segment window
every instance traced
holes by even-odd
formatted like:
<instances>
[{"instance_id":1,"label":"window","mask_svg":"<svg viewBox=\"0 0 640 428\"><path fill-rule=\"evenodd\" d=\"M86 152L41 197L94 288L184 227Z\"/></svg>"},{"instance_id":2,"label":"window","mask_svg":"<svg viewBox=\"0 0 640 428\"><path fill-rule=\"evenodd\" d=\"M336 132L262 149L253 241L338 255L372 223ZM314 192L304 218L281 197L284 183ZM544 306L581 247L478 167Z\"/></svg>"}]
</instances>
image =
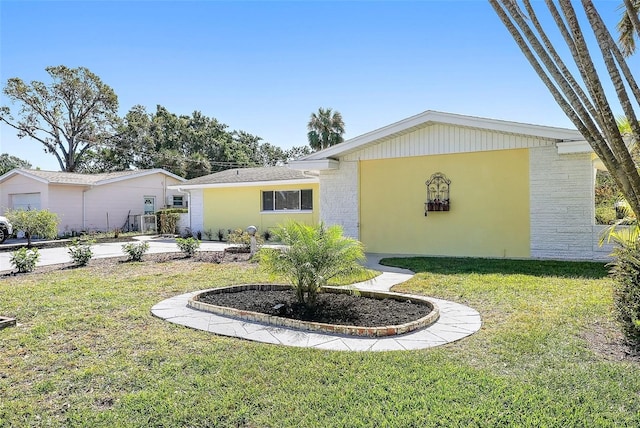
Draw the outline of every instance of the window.
<instances>
[{"instance_id":1,"label":"window","mask_svg":"<svg viewBox=\"0 0 640 428\"><path fill-rule=\"evenodd\" d=\"M166 198L166 206L169 207L175 207L186 208L188 205L187 197L184 195L168 195Z\"/></svg>"},{"instance_id":2,"label":"window","mask_svg":"<svg viewBox=\"0 0 640 428\"><path fill-rule=\"evenodd\" d=\"M283 211L296 210L300 211L311 210L313 209L313 195L311 189L306 189L302 190L282 191L262 191L262 211Z\"/></svg>"}]
</instances>

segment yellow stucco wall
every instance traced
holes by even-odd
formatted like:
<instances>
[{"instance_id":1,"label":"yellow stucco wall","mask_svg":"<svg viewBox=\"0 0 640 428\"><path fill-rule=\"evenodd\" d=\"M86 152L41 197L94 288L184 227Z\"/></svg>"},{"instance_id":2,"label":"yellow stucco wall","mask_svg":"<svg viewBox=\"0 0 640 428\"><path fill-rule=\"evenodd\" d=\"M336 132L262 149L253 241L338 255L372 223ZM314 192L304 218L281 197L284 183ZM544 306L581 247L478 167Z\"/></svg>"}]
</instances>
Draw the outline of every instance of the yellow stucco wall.
<instances>
[{"instance_id":1,"label":"yellow stucco wall","mask_svg":"<svg viewBox=\"0 0 640 428\"><path fill-rule=\"evenodd\" d=\"M530 256L529 209L529 157L527 149L520 149L405 158L360 161L360 237L368 252L435 255L520 258ZM424 217L424 203L426 199L426 180L435 172L444 173L451 182L450 190L451 208L450 212L429 212L428 216Z\"/></svg>"},{"instance_id":2,"label":"yellow stucco wall","mask_svg":"<svg viewBox=\"0 0 640 428\"><path fill-rule=\"evenodd\" d=\"M309 183L307 184L281 185L273 185L250 187L214 188L204 189L204 231L211 230L214 234L220 229L224 230L240 228L244 229L250 225L256 226L261 233L282 223L289 218L308 224L316 224L319 220L319 187L317 183ZM262 191L277 190L302 190L311 188L313 192L313 210L309 212L284 212L280 211L266 212L261 211Z\"/></svg>"}]
</instances>

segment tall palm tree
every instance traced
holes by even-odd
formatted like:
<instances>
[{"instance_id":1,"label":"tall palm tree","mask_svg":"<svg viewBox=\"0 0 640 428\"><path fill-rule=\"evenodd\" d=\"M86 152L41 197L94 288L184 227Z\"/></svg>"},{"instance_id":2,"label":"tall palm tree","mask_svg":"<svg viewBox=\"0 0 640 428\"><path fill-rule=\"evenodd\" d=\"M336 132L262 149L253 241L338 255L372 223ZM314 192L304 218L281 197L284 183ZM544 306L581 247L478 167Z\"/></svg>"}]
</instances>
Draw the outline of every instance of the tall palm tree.
<instances>
[{"instance_id":1,"label":"tall palm tree","mask_svg":"<svg viewBox=\"0 0 640 428\"><path fill-rule=\"evenodd\" d=\"M640 21L637 14L640 12L640 0L624 0L622 5L618 8L624 10L621 18L617 25L619 36L618 41L622 52L625 56L629 56L635 52L636 46L635 38L640 35Z\"/></svg>"},{"instance_id":2,"label":"tall palm tree","mask_svg":"<svg viewBox=\"0 0 640 428\"><path fill-rule=\"evenodd\" d=\"M344 123L341 115L338 111L333 112L331 108L319 108L318 113L312 113L307 127L309 131L307 135L310 147L314 150L321 150L340 143L344 141L343 135L345 131Z\"/></svg>"}]
</instances>

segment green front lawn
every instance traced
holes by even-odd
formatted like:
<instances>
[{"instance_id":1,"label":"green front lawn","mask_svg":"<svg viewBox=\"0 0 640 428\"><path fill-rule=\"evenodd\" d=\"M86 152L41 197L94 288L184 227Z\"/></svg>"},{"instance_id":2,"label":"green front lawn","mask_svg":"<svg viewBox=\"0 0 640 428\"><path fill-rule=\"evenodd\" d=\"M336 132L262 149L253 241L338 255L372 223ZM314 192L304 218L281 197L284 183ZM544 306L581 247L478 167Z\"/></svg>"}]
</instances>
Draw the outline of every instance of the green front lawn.
<instances>
[{"instance_id":1,"label":"green front lawn","mask_svg":"<svg viewBox=\"0 0 640 428\"><path fill-rule=\"evenodd\" d=\"M263 282L269 279L253 267L171 262L155 264L126 263L108 267L92 267L0 278L0 315L17 317L20 326L0 330L0 426L208 427L213 426L278 427L578 426L640 426L640 364L605 357L593 351L586 338L611 335L611 283L602 264L440 259L394 259L386 262L411 268L419 273L396 291L426 294L470 305L481 313L484 325L480 332L457 343L422 351L377 353L347 353L283 347L217 336L168 323L150 315L151 306L168 297L188 291L238 283Z\"/></svg>"}]
</instances>

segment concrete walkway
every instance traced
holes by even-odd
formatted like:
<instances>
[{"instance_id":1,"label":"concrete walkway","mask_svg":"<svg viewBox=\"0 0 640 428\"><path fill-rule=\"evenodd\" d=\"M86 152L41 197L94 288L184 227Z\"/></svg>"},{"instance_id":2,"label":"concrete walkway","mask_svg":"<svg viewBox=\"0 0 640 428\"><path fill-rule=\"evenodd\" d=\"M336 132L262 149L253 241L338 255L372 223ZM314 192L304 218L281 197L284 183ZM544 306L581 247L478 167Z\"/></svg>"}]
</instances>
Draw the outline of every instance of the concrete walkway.
<instances>
[{"instance_id":1,"label":"concrete walkway","mask_svg":"<svg viewBox=\"0 0 640 428\"><path fill-rule=\"evenodd\" d=\"M156 316L170 322L192 328L211 332L215 334L280 345L344 351L390 351L423 349L457 341L474 333L481 328L481 319L479 313L473 309L457 303L439 299L429 298L438 305L440 312L439 320L427 328L401 335L376 338L369 338L314 332L267 325L222 316L189 308L186 302L201 290L169 298L152 307L151 312ZM367 267L384 272L373 280L355 284L356 288L364 290L388 291L392 286L410 279L414 275L411 271L379 265L379 260L388 256L378 255L369 255Z\"/></svg>"}]
</instances>

